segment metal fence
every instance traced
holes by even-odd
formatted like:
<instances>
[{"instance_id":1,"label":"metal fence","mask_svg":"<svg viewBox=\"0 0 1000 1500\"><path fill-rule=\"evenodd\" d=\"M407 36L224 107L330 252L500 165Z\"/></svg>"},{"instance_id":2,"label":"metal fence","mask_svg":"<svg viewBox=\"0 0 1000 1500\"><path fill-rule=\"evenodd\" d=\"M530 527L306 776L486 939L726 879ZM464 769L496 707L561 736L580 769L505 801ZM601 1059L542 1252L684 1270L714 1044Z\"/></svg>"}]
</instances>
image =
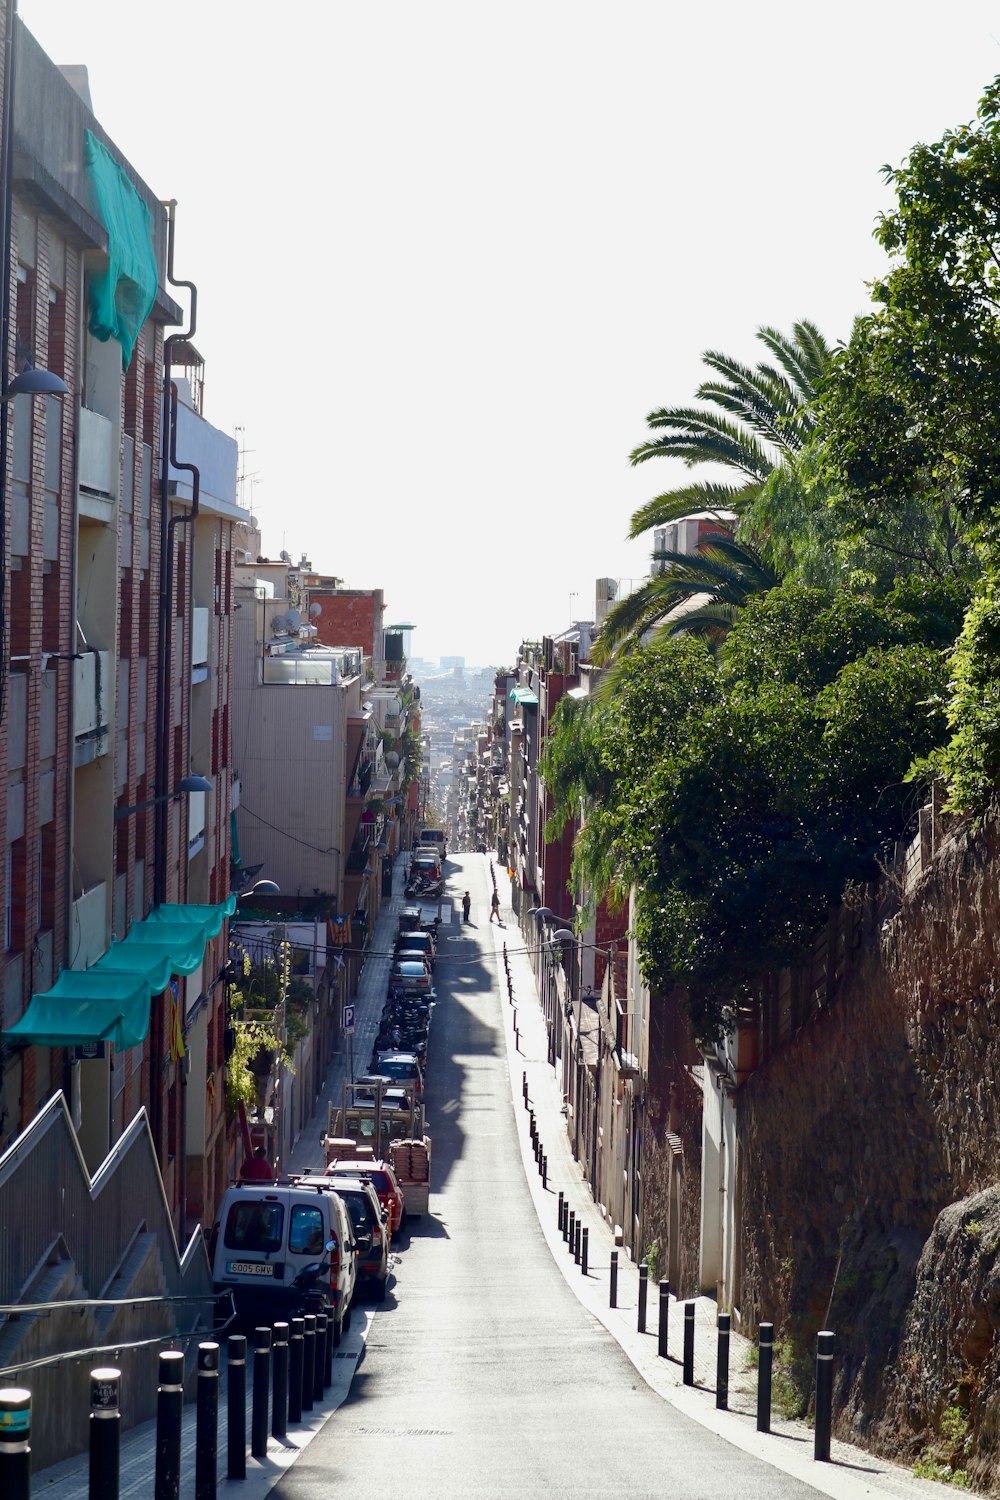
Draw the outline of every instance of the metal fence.
<instances>
[{"instance_id":1,"label":"metal fence","mask_svg":"<svg viewBox=\"0 0 1000 1500\"><path fill-rule=\"evenodd\" d=\"M0 1158L0 1307L18 1311L0 1311L0 1383L14 1383L28 1367L46 1417L35 1428L36 1462L50 1464L86 1445L87 1350L105 1347L123 1350L121 1359L128 1368L126 1426L149 1417L155 1409L155 1382L147 1357L133 1369L129 1347L153 1340L185 1339L213 1327L214 1300L207 1253L200 1227L183 1250L178 1245L145 1111L136 1116L92 1178L82 1155L62 1093L55 1096ZM79 1421L66 1417L83 1410Z\"/></svg>"}]
</instances>

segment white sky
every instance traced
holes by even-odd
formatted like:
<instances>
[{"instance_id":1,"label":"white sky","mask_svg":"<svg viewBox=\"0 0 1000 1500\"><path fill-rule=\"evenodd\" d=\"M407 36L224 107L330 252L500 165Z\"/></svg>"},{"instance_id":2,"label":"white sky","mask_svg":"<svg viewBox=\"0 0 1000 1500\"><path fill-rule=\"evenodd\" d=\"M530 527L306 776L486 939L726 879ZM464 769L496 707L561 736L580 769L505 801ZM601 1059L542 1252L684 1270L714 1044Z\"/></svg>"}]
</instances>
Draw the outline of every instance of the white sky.
<instances>
[{"instance_id":1,"label":"white sky","mask_svg":"<svg viewBox=\"0 0 1000 1500\"><path fill-rule=\"evenodd\" d=\"M20 16L56 63L87 63L97 118L157 195L178 200L176 274L199 283L198 347L206 360L206 416L223 430L245 429L247 487L271 556L283 546L357 587L383 586L390 620L414 621L413 654L463 653L471 664L512 661L519 640L561 630L571 615L591 616L595 577L644 574L651 543L625 541L631 510L685 475L673 461L627 466L653 406L690 401L707 347L756 359L755 328L812 317L831 339L847 336L879 259L870 229L889 201L878 168L973 115L982 87L1000 68L1000 18L987 3L898 0L684 4L574 0L293 1L283 6L251 0L20 0Z\"/></svg>"}]
</instances>

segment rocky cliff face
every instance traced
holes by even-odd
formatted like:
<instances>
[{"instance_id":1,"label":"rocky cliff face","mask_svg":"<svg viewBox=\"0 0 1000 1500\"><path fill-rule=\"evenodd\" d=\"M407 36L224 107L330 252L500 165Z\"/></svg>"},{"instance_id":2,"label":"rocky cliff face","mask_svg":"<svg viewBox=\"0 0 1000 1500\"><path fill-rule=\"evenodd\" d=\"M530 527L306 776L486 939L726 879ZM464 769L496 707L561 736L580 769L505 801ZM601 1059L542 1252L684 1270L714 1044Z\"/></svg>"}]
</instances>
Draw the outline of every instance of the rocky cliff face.
<instances>
[{"instance_id":1,"label":"rocky cliff face","mask_svg":"<svg viewBox=\"0 0 1000 1500\"><path fill-rule=\"evenodd\" d=\"M1000 1097L1000 828L995 822L948 844L909 896L890 887L867 905L860 954L835 1003L813 1016L785 1048L749 1079L738 1097L742 1161L744 1266L740 1302L745 1321L771 1317L807 1357L818 1328L831 1327L838 1335L838 1419L844 1432L908 1461L935 1448L946 1412L953 1432L966 1423L959 1445L978 1484L1000 1483L1000 1395L995 1396L1000 1301L992 1263L1000 1231L997 1119Z\"/></svg>"}]
</instances>

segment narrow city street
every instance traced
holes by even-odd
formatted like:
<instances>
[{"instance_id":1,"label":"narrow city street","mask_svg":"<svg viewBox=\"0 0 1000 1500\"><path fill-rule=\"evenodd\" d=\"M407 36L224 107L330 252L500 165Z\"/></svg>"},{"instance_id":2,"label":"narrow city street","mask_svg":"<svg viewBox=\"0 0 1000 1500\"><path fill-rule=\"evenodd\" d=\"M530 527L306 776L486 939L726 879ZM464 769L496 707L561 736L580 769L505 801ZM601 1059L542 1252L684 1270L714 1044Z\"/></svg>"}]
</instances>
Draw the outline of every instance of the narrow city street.
<instances>
[{"instance_id":1,"label":"narrow city street","mask_svg":"<svg viewBox=\"0 0 1000 1500\"><path fill-rule=\"evenodd\" d=\"M435 982L439 999L432 1026L427 1095L428 1127L434 1139L431 1214L410 1226L385 1303L377 1312L349 1397L275 1488L281 1500L391 1492L409 1496L663 1496L804 1496L814 1491L738 1451L677 1412L648 1389L614 1339L581 1306L551 1258L529 1196L517 1140L503 1035L493 933L489 933L489 860L477 854L451 859ZM462 926L460 900L465 887L472 895L471 926Z\"/></svg>"}]
</instances>

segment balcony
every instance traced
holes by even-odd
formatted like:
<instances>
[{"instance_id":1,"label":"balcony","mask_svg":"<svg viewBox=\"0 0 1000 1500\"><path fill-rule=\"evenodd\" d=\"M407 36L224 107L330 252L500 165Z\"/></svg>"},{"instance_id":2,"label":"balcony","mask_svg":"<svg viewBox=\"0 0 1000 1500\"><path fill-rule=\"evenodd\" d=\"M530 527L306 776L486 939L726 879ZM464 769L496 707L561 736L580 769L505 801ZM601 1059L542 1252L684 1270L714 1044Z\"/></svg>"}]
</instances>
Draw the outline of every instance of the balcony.
<instances>
[{"instance_id":1,"label":"balcony","mask_svg":"<svg viewBox=\"0 0 1000 1500\"><path fill-rule=\"evenodd\" d=\"M206 821L206 802L207 792L192 792L187 795L188 807L188 848L189 858L198 853L204 845Z\"/></svg>"},{"instance_id":2,"label":"balcony","mask_svg":"<svg viewBox=\"0 0 1000 1500\"><path fill-rule=\"evenodd\" d=\"M109 747L108 712L108 699L110 687L110 654L105 651L88 651L74 662L74 714L75 766L85 765L107 753Z\"/></svg>"},{"instance_id":3,"label":"balcony","mask_svg":"<svg viewBox=\"0 0 1000 1500\"><path fill-rule=\"evenodd\" d=\"M74 955L71 968L79 970L91 967L107 950L107 882L98 882L74 901L71 909L70 948Z\"/></svg>"},{"instance_id":4,"label":"balcony","mask_svg":"<svg viewBox=\"0 0 1000 1500\"><path fill-rule=\"evenodd\" d=\"M205 607L195 607L193 611L192 628L192 682L199 682L208 679L209 645L209 609Z\"/></svg>"},{"instance_id":5,"label":"balcony","mask_svg":"<svg viewBox=\"0 0 1000 1500\"><path fill-rule=\"evenodd\" d=\"M107 524L114 522L118 484L118 458L114 425L109 419L82 406L79 413L78 438L79 481L78 503L80 515Z\"/></svg>"}]
</instances>

